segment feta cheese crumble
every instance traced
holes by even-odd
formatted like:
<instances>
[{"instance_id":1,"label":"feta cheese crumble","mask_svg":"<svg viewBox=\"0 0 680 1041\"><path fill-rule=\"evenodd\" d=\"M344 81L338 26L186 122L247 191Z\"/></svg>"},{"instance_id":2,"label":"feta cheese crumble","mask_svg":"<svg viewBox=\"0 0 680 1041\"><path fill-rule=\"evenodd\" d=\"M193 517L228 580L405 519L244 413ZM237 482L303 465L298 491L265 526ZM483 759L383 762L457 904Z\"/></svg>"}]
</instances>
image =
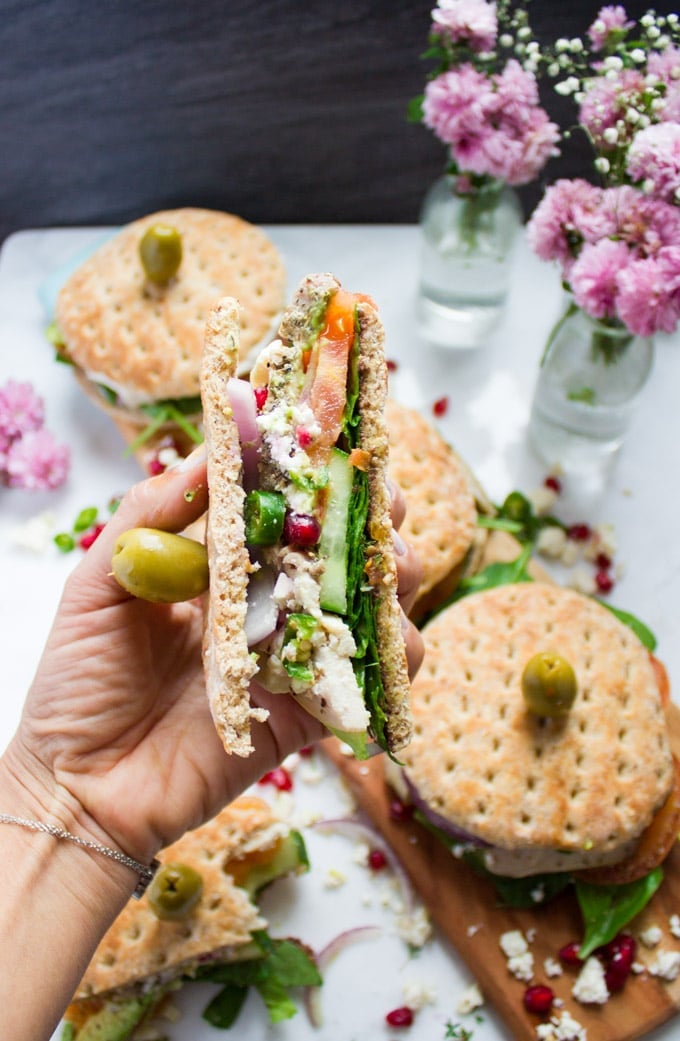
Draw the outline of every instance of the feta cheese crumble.
<instances>
[{"instance_id":1,"label":"feta cheese crumble","mask_svg":"<svg viewBox=\"0 0 680 1041\"><path fill-rule=\"evenodd\" d=\"M595 955L588 957L572 988L572 996L582 1004L605 1004L609 997L609 993L605 979L605 970L601 961Z\"/></svg>"},{"instance_id":2,"label":"feta cheese crumble","mask_svg":"<svg viewBox=\"0 0 680 1041\"><path fill-rule=\"evenodd\" d=\"M668 950L661 950L657 952L655 961L648 967L651 975L668 982L676 980L680 974L680 952Z\"/></svg>"},{"instance_id":3,"label":"feta cheese crumble","mask_svg":"<svg viewBox=\"0 0 680 1041\"><path fill-rule=\"evenodd\" d=\"M533 977L534 958L529 949L526 939L520 930L511 930L501 935L499 942L501 949L506 956L508 971L517 979L524 982L530 982Z\"/></svg>"},{"instance_id":4,"label":"feta cheese crumble","mask_svg":"<svg viewBox=\"0 0 680 1041\"><path fill-rule=\"evenodd\" d=\"M572 1017L568 1011L564 1011L559 1017L552 1017L548 1023L537 1025L536 1030L536 1035L539 1041L587 1041L587 1035L586 1030L577 1020Z\"/></svg>"},{"instance_id":5,"label":"feta cheese crumble","mask_svg":"<svg viewBox=\"0 0 680 1041\"><path fill-rule=\"evenodd\" d=\"M462 994L456 1008L457 1014L462 1015L468 1014L484 1004L484 998L477 984L473 982Z\"/></svg>"}]
</instances>

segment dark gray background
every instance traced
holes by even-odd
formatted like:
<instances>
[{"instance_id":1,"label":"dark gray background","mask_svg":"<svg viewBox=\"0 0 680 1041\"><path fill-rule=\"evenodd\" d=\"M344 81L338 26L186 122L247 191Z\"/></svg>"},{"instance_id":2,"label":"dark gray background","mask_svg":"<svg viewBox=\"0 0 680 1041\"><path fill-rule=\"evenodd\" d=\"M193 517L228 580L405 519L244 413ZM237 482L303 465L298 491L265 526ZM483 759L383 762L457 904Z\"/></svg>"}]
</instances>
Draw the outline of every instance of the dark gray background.
<instances>
[{"instance_id":1,"label":"dark gray background","mask_svg":"<svg viewBox=\"0 0 680 1041\"><path fill-rule=\"evenodd\" d=\"M229 210L257 223L320 222L415 222L424 191L445 166L444 148L427 129L406 121L407 100L422 91L429 64L422 61L430 20L431 0L323 0L300 3L293 0L137 0L0 0L0 241L14 230L31 227L119 223L162 207L192 204ZM584 0L534 0L530 15L540 38L584 33L600 6ZM587 171L582 141L574 140L561 160L550 163L543 177ZM523 193L526 210L534 204L542 188L538 183ZM553 115L559 114L560 99L549 89L544 98ZM640 16L647 4L626 4L629 15Z\"/></svg>"}]
</instances>

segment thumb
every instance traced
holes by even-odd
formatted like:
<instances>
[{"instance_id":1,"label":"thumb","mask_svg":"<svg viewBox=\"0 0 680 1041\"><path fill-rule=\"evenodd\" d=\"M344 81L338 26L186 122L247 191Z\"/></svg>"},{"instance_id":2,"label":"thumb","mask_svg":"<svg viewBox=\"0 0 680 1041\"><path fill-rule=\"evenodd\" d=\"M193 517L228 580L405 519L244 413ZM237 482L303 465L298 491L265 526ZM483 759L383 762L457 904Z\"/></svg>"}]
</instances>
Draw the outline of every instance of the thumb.
<instances>
[{"instance_id":1,"label":"thumb","mask_svg":"<svg viewBox=\"0 0 680 1041\"><path fill-rule=\"evenodd\" d=\"M111 560L118 537L124 532L136 527L149 527L171 532L182 532L207 510L208 496L205 455L205 446L201 445L177 466L157 476L146 479L132 486L124 495L117 510L75 569L69 581L71 592L81 591L86 595L89 608L94 609L129 599L129 594L121 588L111 574Z\"/></svg>"}]
</instances>

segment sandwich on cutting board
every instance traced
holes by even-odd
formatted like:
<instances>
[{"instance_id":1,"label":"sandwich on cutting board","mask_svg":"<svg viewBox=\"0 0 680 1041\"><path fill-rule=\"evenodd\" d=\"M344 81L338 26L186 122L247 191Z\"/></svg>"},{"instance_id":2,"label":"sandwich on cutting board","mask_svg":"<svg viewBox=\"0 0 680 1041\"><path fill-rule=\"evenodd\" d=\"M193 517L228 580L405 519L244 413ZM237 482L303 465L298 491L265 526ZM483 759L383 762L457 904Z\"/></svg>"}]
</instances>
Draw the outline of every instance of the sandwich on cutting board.
<instances>
[{"instance_id":1,"label":"sandwich on cutting board","mask_svg":"<svg viewBox=\"0 0 680 1041\"><path fill-rule=\"evenodd\" d=\"M629 626L602 604L577 592L542 582L526 581L469 594L441 611L424 629L425 661L412 687L413 741L402 753L403 770L388 764L389 783L417 809L419 819L472 868L495 884L505 904L534 907L571 884L581 885L614 886L639 883L642 902L635 906L636 914L661 882L658 868L675 842L680 825L680 794L677 765L670 750L665 707L669 701L666 672ZM599 944L613 937L598 930ZM625 924L617 917L614 933Z\"/></svg>"},{"instance_id":2,"label":"sandwich on cutting board","mask_svg":"<svg viewBox=\"0 0 680 1041\"><path fill-rule=\"evenodd\" d=\"M285 265L277 249L261 229L226 212L188 207L152 213L130 223L101 245L69 276L56 297L54 334L59 359L72 363L80 385L95 404L107 412L145 469L164 451L184 455L200 437L199 374L207 316L216 299L225 294L237 295L242 305L239 365L246 366L249 353L259 346L280 315L285 301Z\"/></svg>"},{"instance_id":3,"label":"sandwich on cutting board","mask_svg":"<svg viewBox=\"0 0 680 1041\"><path fill-rule=\"evenodd\" d=\"M273 940L254 901L259 891L278 878L308 870L308 862L302 837L275 817L266 801L246 794L233 802L208 823L184 836L159 854L160 868L140 901L130 900L101 941L64 1017L61 1041L133 1041L136 1032L161 1013L171 994L190 981L214 981L225 986L203 1013L214 1026L228 1027L235 1020L250 985L262 994L272 1022L292 1016L296 1011L286 987L316 985L321 982L313 958L296 940Z\"/></svg>"},{"instance_id":4,"label":"sandwich on cutting board","mask_svg":"<svg viewBox=\"0 0 680 1041\"><path fill-rule=\"evenodd\" d=\"M221 300L208 321L201 385L208 466L209 502L207 533L210 581L204 649L208 694L217 728L228 751L247 756L252 750L250 722L263 719L263 711L249 704L250 679L272 692L294 697L303 707L351 744L358 756L365 755L369 738L392 754L407 743L411 735L408 670L402 631L387 484L388 438L385 417L387 381L383 328L375 306L369 298L346 291L331 274L312 274L301 283L283 317L278 336L255 360L248 383L233 378L239 353L240 309L236 299Z\"/></svg>"}]
</instances>

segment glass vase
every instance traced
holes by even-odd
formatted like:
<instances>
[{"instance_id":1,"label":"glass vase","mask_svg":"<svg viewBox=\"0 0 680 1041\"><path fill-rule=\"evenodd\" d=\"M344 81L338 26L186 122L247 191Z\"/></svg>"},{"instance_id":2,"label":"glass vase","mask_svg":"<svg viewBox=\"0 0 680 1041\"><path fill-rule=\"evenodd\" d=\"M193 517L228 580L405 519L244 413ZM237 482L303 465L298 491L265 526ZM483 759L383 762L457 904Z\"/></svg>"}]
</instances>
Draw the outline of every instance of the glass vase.
<instances>
[{"instance_id":1,"label":"glass vase","mask_svg":"<svg viewBox=\"0 0 680 1041\"><path fill-rule=\"evenodd\" d=\"M435 182L424 199L420 217L421 245L418 316L421 333L426 340L451 348L468 348L480 346L500 321L509 288L513 251L522 223L522 212L517 193L507 185L494 181L480 189L462 193L456 189L461 179L447 173Z\"/></svg>"},{"instance_id":2,"label":"glass vase","mask_svg":"<svg viewBox=\"0 0 680 1041\"><path fill-rule=\"evenodd\" d=\"M560 466L566 471L603 470L614 460L622 444L634 413L637 400L651 372L654 355L654 339L633 335L623 324L615 320L595 320L571 301L548 338L536 382L529 425L529 437L535 452L550 467Z\"/></svg>"}]
</instances>

